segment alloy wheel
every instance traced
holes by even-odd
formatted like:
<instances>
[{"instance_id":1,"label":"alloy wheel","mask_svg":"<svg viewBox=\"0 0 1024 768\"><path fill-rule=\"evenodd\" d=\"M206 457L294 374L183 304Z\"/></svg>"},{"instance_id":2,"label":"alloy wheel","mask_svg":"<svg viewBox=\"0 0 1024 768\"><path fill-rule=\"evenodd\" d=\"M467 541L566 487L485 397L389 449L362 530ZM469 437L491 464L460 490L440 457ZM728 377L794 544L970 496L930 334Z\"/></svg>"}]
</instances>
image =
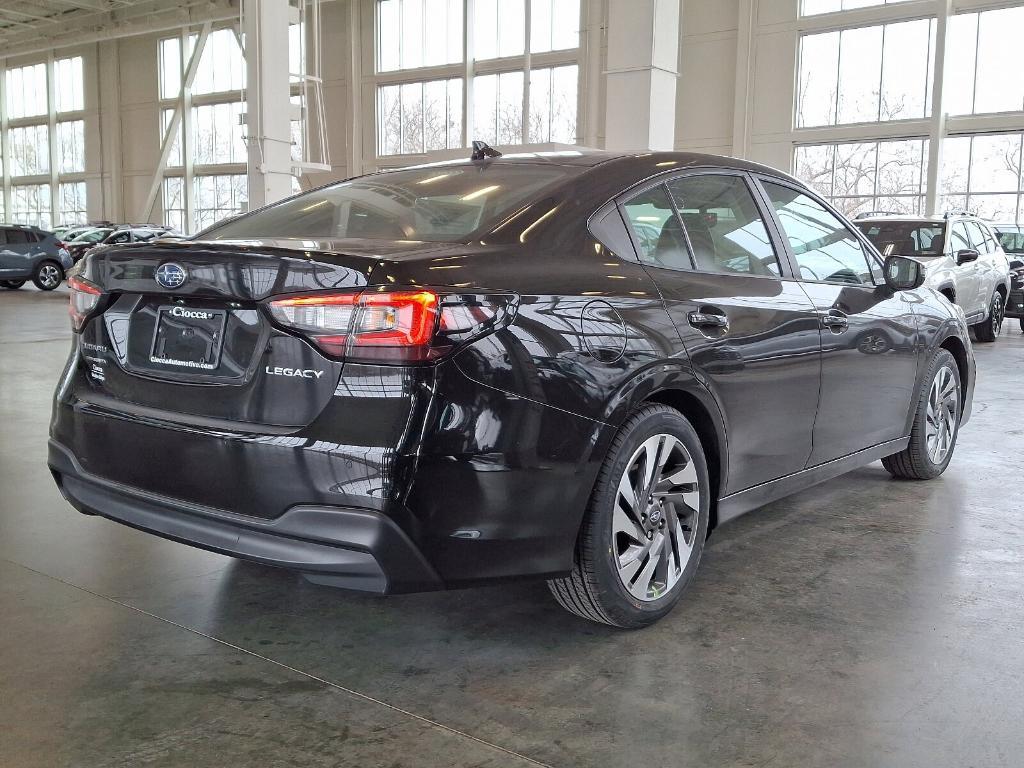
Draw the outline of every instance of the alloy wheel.
<instances>
[{"instance_id":1,"label":"alloy wheel","mask_svg":"<svg viewBox=\"0 0 1024 768\"><path fill-rule=\"evenodd\" d=\"M58 268L50 264L45 264L40 268L39 275L39 281L44 287L49 289L58 287L60 280L60 272Z\"/></svg>"},{"instance_id":2,"label":"alloy wheel","mask_svg":"<svg viewBox=\"0 0 1024 768\"><path fill-rule=\"evenodd\" d=\"M930 387L926 415L926 445L929 457L933 464L941 464L947 457L952 448L959 414L959 385L953 372L949 367L944 365L937 372Z\"/></svg>"},{"instance_id":3,"label":"alloy wheel","mask_svg":"<svg viewBox=\"0 0 1024 768\"><path fill-rule=\"evenodd\" d=\"M1004 317L1003 305L1000 293L996 293L993 299L991 311L991 319L993 335L998 337Z\"/></svg>"},{"instance_id":4,"label":"alloy wheel","mask_svg":"<svg viewBox=\"0 0 1024 768\"><path fill-rule=\"evenodd\" d=\"M698 527L700 496L697 472L690 454L679 439L669 434L659 434L646 439L634 453L620 479L616 494L612 525L613 552L619 577L623 585L633 597L643 601L653 601L669 593L682 575L693 554L695 533Z\"/></svg>"}]
</instances>

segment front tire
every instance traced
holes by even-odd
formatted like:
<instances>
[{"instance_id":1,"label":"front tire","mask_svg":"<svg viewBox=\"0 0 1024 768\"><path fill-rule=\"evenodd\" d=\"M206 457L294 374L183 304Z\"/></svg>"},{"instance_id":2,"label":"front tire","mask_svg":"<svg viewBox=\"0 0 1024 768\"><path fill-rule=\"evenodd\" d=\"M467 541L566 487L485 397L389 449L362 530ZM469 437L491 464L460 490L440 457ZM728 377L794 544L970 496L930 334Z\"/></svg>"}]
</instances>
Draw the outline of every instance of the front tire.
<instances>
[{"instance_id":1,"label":"front tire","mask_svg":"<svg viewBox=\"0 0 1024 768\"><path fill-rule=\"evenodd\" d=\"M25 280L4 280L0 282L0 287L10 290L16 290L21 288L25 284Z\"/></svg>"},{"instance_id":2,"label":"front tire","mask_svg":"<svg viewBox=\"0 0 1024 768\"><path fill-rule=\"evenodd\" d=\"M1001 293L998 291L994 291L990 306L990 310L988 318L984 321L974 326L975 335L978 342L989 343L996 341L1000 331L1005 312Z\"/></svg>"},{"instance_id":3,"label":"front tire","mask_svg":"<svg viewBox=\"0 0 1024 768\"><path fill-rule=\"evenodd\" d=\"M709 520L710 490L706 460L700 440L692 426L678 411L663 405L648 405L629 418L616 436L600 472L579 534L571 575L547 582L554 596L563 607L580 617L621 628L640 628L658 621L674 607L697 569L707 535Z\"/></svg>"},{"instance_id":4,"label":"front tire","mask_svg":"<svg viewBox=\"0 0 1024 768\"><path fill-rule=\"evenodd\" d=\"M961 412L962 388L958 367L953 356L948 350L940 348L933 358L919 395L909 444L903 451L882 459L883 465L894 477L903 479L924 480L933 479L944 472L952 457L957 437Z\"/></svg>"},{"instance_id":5,"label":"front tire","mask_svg":"<svg viewBox=\"0 0 1024 768\"><path fill-rule=\"evenodd\" d=\"M51 291L55 289L60 285L64 278L64 270L57 262L46 260L37 265L32 278L34 284L40 291Z\"/></svg>"}]
</instances>

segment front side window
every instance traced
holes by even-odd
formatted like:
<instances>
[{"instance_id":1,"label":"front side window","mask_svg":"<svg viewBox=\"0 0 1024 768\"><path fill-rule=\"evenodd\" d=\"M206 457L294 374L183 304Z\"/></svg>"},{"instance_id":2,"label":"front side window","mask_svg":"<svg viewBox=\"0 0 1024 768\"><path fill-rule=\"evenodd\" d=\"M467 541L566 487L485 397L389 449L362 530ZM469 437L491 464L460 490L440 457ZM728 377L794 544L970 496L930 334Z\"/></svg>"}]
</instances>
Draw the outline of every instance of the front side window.
<instances>
[{"instance_id":1,"label":"front side window","mask_svg":"<svg viewBox=\"0 0 1024 768\"><path fill-rule=\"evenodd\" d=\"M963 250L968 250L972 248L966 227L963 222L958 222L952 227L950 240L951 244L951 253L954 255Z\"/></svg>"},{"instance_id":2,"label":"front side window","mask_svg":"<svg viewBox=\"0 0 1024 768\"><path fill-rule=\"evenodd\" d=\"M208 234L209 239L297 238L310 239L350 238L441 242L464 242L472 233L490 228L526 201L575 172L569 167L523 164L482 167L459 165L442 165L375 174L339 183L285 200L254 215L229 222Z\"/></svg>"},{"instance_id":3,"label":"front side window","mask_svg":"<svg viewBox=\"0 0 1024 768\"><path fill-rule=\"evenodd\" d=\"M651 266L678 269L693 269L682 227L676 215L667 191L663 185L659 185L639 194L623 205L623 209L636 238L640 260Z\"/></svg>"},{"instance_id":4,"label":"front side window","mask_svg":"<svg viewBox=\"0 0 1024 768\"><path fill-rule=\"evenodd\" d=\"M982 228L975 222L967 222L967 226L972 248L980 253L986 253L988 249Z\"/></svg>"},{"instance_id":5,"label":"front side window","mask_svg":"<svg viewBox=\"0 0 1024 768\"><path fill-rule=\"evenodd\" d=\"M725 175L700 175L675 179L667 184L673 197L691 246L697 269L703 271L778 276L780 272L778 259L754 199L745 180L741 177Z\"/></svg>"},{"instance_id":6,"label":"front side window","mask_svg":"<svg viewBox=\"0 0 1024 768\"><path fill-rule=\"evenodd\" d=\"M841 220L809 196L789 187L765 181L764 186L776 211L795 258L801 278L805 280L846 283L858 285L874 285L870 263L859 241Z\"/></svg>"}]
</instances>

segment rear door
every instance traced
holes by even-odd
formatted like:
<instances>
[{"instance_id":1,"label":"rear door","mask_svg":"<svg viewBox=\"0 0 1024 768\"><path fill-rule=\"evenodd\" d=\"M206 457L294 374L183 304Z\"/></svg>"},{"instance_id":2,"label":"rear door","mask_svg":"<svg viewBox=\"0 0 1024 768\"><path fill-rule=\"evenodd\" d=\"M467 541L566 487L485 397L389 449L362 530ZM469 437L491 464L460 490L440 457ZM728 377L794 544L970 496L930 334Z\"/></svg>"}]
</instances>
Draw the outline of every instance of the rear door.
<instances>
[{"instance_id":1,"label":"rear door","mask_svg":"<svg viewBox=\"0 0 1024 768\"><path fill-rule=\"evenodd\" d=\"M846 222L803 189L774 178L761 177L760 184L775 213L776 224L785 235L788 256L819 316L821 343L821 390L813 433L813 446L807 466L813 466L905 435L918 372L917 327L912 308L913 292L893 293L884 283L881 266L867 245Z\"/></svg>"},{"instance_id":2,"label":"rear door","mask_svg":"<svg viewBox=\"0 0 1024 768\"><path fill-rule=\"evenodd\" d=\"M799 285L785 270L764 222L766 213L756 200L747 174L719 170L687 173L648 186L622 203L623 216L630 223L640 258L659 287L695 371L720 402L728 436L729 474L723 494L730 494L803 469L810 451L820 374L819 337L815 309Z\"/></svg>"}]
</instances>

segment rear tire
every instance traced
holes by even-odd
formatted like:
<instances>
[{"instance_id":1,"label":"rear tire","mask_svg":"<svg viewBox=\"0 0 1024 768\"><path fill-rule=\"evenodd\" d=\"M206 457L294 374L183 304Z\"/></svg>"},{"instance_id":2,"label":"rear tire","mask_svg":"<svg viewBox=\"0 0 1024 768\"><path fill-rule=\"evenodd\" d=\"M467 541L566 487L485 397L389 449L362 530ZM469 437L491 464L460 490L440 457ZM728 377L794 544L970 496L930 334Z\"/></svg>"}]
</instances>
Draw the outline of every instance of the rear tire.
<instances>
[{"instance_id":1,"label":"rear tire","mask_svg":"<svg viewBox=\"0 0 1024 768\"><path fill-rule=\"evenodd\" d=\"M883 467L895 477L903 479L928 480L939 476L944 472L953 455L960 421L962 398L962 385L955 358L948 350L940 348L933 358L920 390L909 445L902 451L882 459Z\"/></svg>"},{"instance_id":2,"label":"rear tire","mask_svg":"<svg viewBox=\"0 0 1024 768\"><path fill-rule=\"evenodd\" d=\"M40 291L51 291L57 288L64 279L64 270L57 262L46 260L37 265L32 278L34 284Z\"/></svg>"},{"instance_id":3,"label":"rear tire","mask_svg":"<svg viewBox=\"0 0 1024 768\"><path fill-rule=\"evenodd\" d=\"M565 609L585 619L622 628L640 628L658 621L675 606L697 569L707 535L709 521L710 491L707 466L702 446L693 426L677 411L664 405L649 405L632 415L618 432L601 469L577 541L572 572L567 577L547 582L555 598Z\"/></svg>"},{"instance_id":4,"label":"rear tire","mask_svg":"<svg viewBox=\"0 0 1024 768\"><path fill-rule=\"evenodd\" d=\"M25 284L25 280L4 280L0 282L0 287L10 290L16 290L21 288Z\"/></svg>"},{"instance_id":5,"label":"rear tire","mask_svg":"<svg viewBox=\"0 0 1024 768\"><path fill-rule=\"evenodd\" d=\"M1004 317L1004 307L1001 293L998 291L994 291L990 306L990 310L988 318L974 326L975 336L978 342L989 343L994 342L998 337Z\"/></svg>"}]
</instances>

